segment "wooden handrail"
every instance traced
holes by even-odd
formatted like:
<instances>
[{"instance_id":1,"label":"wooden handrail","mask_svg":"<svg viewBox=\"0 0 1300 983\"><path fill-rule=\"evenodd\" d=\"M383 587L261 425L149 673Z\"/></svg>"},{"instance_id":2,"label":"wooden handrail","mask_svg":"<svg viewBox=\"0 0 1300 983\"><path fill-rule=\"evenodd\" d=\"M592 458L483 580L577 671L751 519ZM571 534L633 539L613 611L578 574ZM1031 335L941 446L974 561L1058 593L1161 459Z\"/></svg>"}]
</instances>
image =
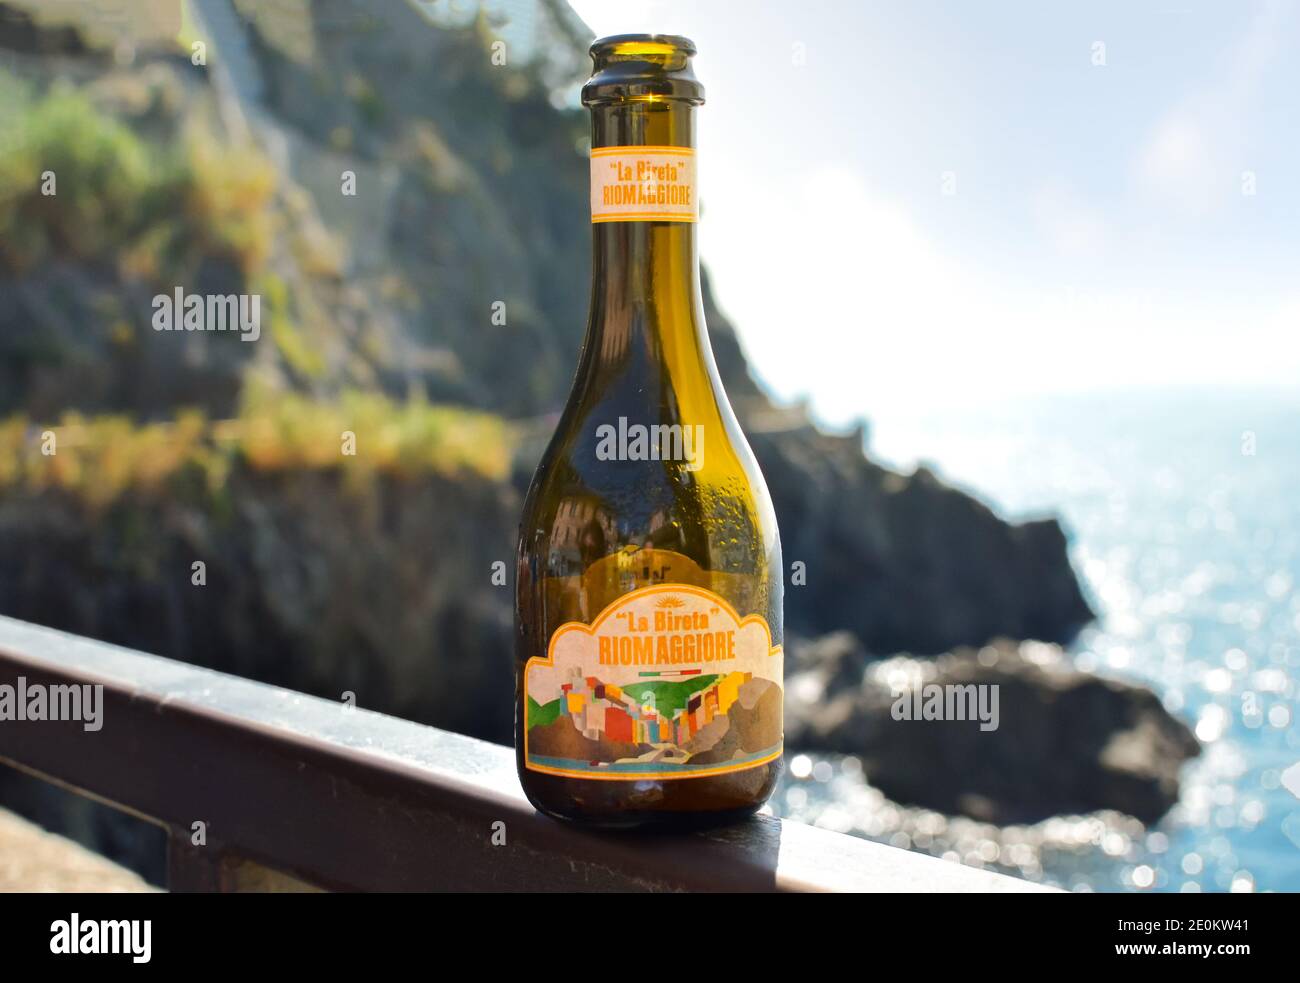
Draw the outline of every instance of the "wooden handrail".
<instances>
[{"instance_id":1,"label":"wooden handrail","mask_svg":"<svg viewBox=\"0 0 1300 983\"><path fill-rule=\"evenodd\" d=\"M683 890L1034 891L1039 885L789 821L760 816L730 828L678 836L597 833L554 822L533 811L517 782L513 752L509 748L0 616L0 685L102 685L102 727L90 731L79 721L0 721L0 761L165 827L169 832L169 885L174 891L314 888L374 891L443 890Z\"/></svg>"}]
</instances>

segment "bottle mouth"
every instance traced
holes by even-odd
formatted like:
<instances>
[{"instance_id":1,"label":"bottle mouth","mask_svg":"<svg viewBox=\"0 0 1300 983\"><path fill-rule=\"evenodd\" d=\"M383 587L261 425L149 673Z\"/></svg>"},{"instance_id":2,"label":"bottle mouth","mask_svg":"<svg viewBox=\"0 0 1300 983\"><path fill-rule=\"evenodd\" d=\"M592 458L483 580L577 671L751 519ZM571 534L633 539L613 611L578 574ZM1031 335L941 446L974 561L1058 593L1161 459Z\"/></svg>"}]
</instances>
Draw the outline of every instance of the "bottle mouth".
<instances>
[{"instance_id":1,"label":"bottle mouth","mask_svg":"<svg viewBox=\"0 0 1300 983\"><path fill-rule=\"evenodd\" d=\"M587 106L626 102L649 102L677 99L696 106L704 102L704 88L694 76L690 60L697 51L693 42L682 36L652 34L629 34L600 38L591 45L590 54L593 61L593 74L582 90L582 103Z\"/></svg>"}]
</instances>

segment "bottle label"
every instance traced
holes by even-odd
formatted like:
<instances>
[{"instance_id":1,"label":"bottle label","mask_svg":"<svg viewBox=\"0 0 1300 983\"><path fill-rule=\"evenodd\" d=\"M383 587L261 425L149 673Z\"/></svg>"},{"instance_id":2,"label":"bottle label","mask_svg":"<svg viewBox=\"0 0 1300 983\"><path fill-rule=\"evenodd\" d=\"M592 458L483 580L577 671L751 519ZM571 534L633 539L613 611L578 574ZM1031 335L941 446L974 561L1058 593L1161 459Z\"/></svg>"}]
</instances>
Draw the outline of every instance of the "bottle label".
<instances>
[{"instance_id":1,"label":"bottle label","mask_svg":"<svg viewBox=\"0 0 1300 983\"><path fill-rule=\"evenodd\" d=\"M591 151L591 210L593 223L617 221L658 221L697 222L699 214L696 181L696 161L694 148L658 146L597 147Z\"/></svg>"},{"instance_id":2,"label":"bottle label","mask_svg":"<svg viewBox=\"0 0 1300 983\"><path fill-rule=\"evenodd\" d=\"M590 624L566 622L552 635L546 657L532 657L525 666L525 766L530 770L561 776L603 780L676 779L712 776L766 764L782 754L782 646L773 644L767 621L756 614L741 618L726 600L705 588L683 584L661 584L632 591L601 612Z\"/></svg>"}]
</instances>

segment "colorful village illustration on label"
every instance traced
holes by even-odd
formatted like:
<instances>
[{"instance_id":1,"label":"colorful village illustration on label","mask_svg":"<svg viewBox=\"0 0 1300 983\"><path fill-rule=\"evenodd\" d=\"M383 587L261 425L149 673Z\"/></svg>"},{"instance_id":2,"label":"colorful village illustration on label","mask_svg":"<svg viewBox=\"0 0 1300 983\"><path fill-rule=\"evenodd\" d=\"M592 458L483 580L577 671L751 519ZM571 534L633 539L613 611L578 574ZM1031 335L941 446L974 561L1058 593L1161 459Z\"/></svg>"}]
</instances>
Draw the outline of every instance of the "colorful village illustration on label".
<instances>
[{"instance_id":1,"label":"colorful village illustration on label","mask_svg":"<svg viewBox=\"0 0 1300 983\"><path fill-rule=\"evenodd\" d=\"M754 767L779 757L782 746L782 647L773 645L767 623L756 614L741 619L726 601L704 588L674 584L648 587L625 595L588 625L572 621L553 634L546 658L531 658L525 670L525 764L529 770L588 779L624 780L699 777Z\"/></svg>"}]
</instances>

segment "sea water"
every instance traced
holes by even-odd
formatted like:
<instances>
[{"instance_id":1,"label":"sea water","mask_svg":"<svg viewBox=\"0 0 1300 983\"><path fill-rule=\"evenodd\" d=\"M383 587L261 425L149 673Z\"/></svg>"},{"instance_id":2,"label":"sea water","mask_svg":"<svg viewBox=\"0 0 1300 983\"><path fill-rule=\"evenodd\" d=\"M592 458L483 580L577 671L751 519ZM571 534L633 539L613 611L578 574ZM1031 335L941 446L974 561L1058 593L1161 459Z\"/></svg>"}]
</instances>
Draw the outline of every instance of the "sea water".
<instances>
[{"instance_id":1,"label":"sea water","mask_svg":"<svg viewBox=\"0 0 1300 983\"><path fill-rule=\"evenodd\" d=\"M863 782L856 759L796 755L772 803L776 813L1077 890L1300 890L1300 801L1281 776L1300 760L1300 401L1297 392L1180 391L1069 396L927 415L873 415L869 451L879 460L907 470L921 461L1011 519L1059 515L1071 541L1071 559L1100 618L1068 650L1080 669L1149 686L1200 738L1204 754L1184 768L1179 805L1151 828L1116 813L1063 817L1028 827L1001 828L893 804Z\"/></svg>"}]
</instances>

